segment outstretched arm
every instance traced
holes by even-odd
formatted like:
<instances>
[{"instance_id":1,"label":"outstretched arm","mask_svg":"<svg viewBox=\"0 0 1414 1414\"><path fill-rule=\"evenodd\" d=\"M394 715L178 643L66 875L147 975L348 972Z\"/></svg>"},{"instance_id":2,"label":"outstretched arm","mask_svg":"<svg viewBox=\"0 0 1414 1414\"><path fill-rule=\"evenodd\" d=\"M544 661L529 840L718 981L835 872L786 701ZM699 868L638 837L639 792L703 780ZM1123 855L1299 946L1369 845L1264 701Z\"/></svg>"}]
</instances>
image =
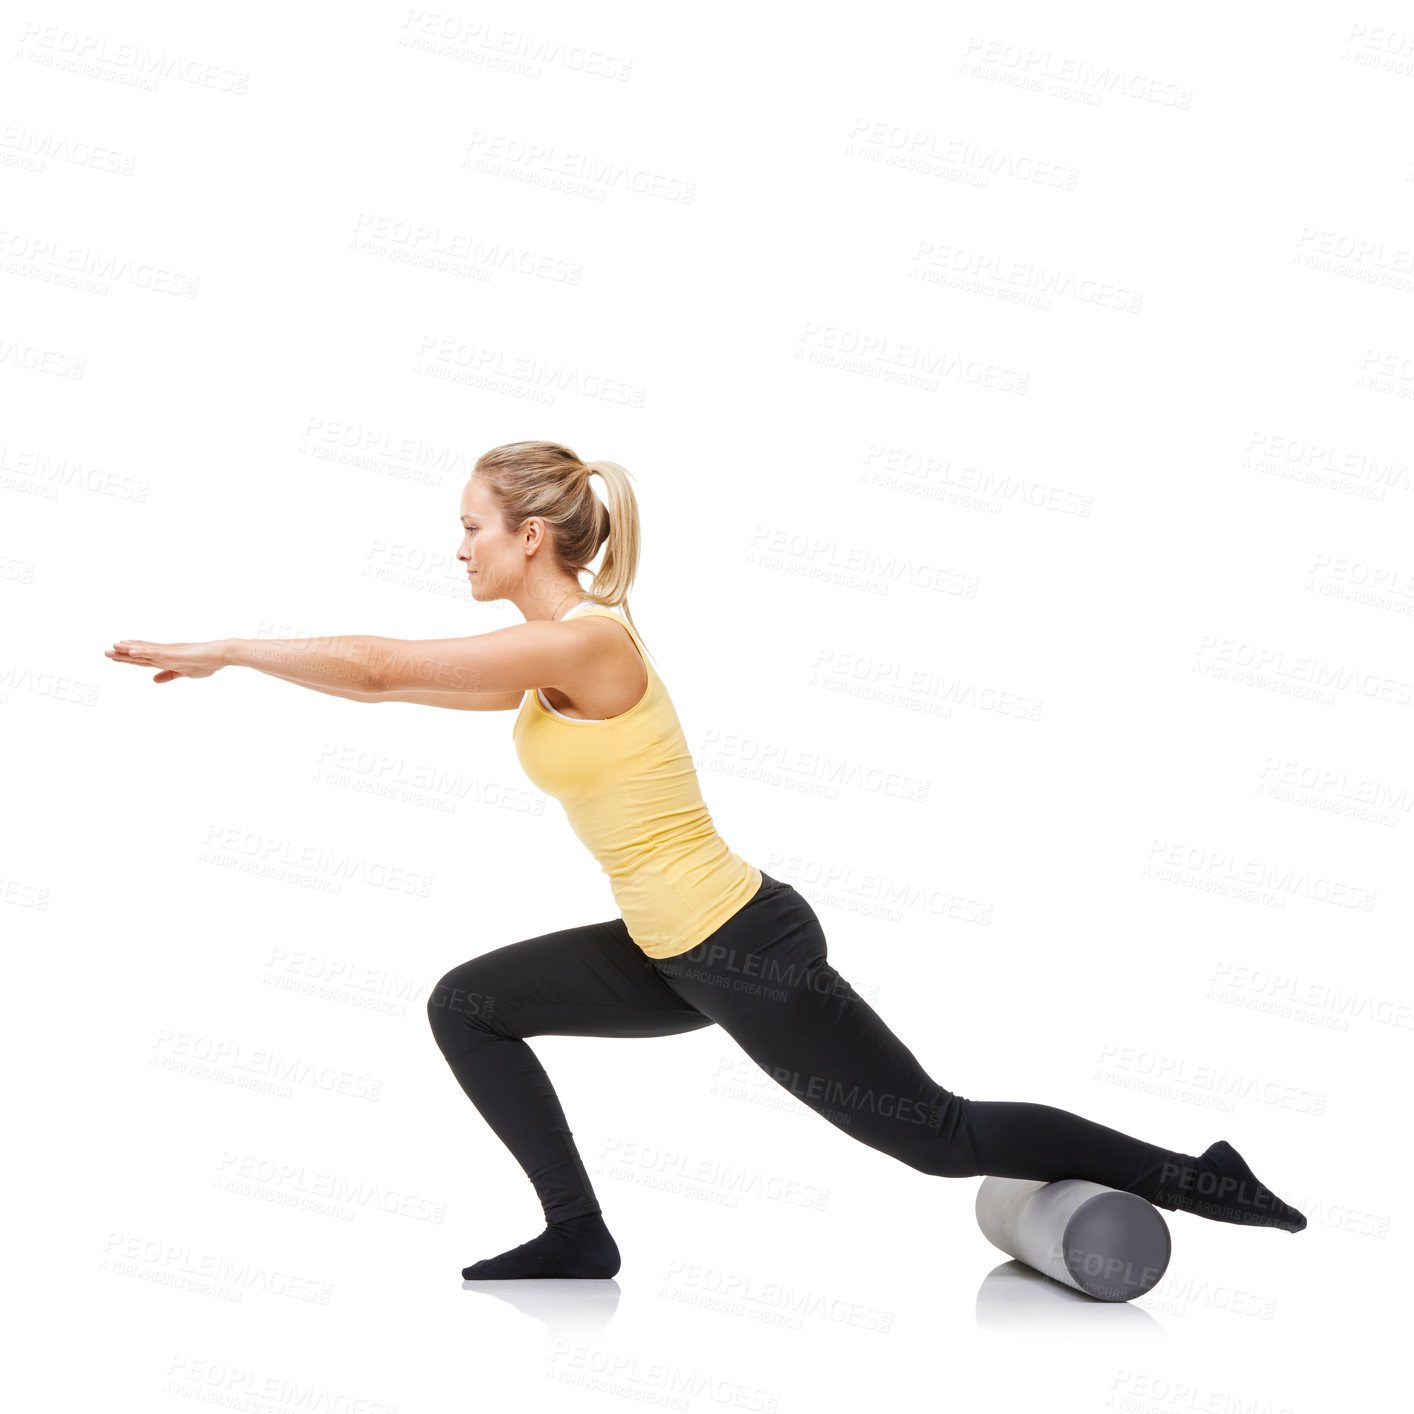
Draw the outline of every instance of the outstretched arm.
<instances>
[{"instance_id":1,"label":"outstretched arm","mask_svg":"<svg viewBox=\"0 0 1414 1414\"><path fill-rule=\"evenodd\" d=\"M554 622L536 621L469 636L426 640L407 640L365 635L309 640L225 640L223 661L275 673L308 686L342 686L386 700L419 700L414 694L442 693L506 696L539 687L560 687L581 677L598 654L594 639Z\"/></svg>"},{"instance_id":2,"label":"outstretched arm","mask_svg":"<svg viewBox=\"0 0 1414 1414\"><path fill-rule=\"evenodd\" d=\"M288 639L228 639L212 643L223 666L248 667L302 686L354 695L375 695L377 686L373 660L378 644L395 642L366 635L348 635L336 637Z\"/></svg>"},{"instance_id":3,"label":"outstretched arm","mask_svg":"<svg viewBox=\"0 0 1414 1414\"><path fill-rule=\"evenodd\" d=\"M523 693L468 693L453 691L398 691L374 693L343 687L302 684L320 692L363 703L400 702L462 711L486 711L518 709L523 701ZM266 667L267 675L281 677L286 676Z\"/></svg>"},{"instance_id":4,"label":"outstretched arm","mask_svg":"<svg viewBox=\"0 0 1414 1414\"><path fill-rule=\"evenodd\" d=\"M467 709L513 707L526 690L543 686L558 687L579 677L596 653L590 638L555 623L536 621L468 637L428 640L403 640L367 635L298 639L227 639L205 643L165 644L125 639L105 655L117 661L158 668L154 682L167 682L179 677L206 677L225 666L250 667L295 684L357 700L394 700L424 702L444 695L465 700L456 704Z\"/></svg>"},{"instance_id":5,"label":"outstretched arm","mask_svg":"<svg viewBox=\"0 0 1414 1414\"><path fill-rule=\"evenodd\" d=\"M364 635L341 638L266 640L231 639L188 643L161 643L138 640L121 640L104 654L115 661L158 669L153 681L161 684L180 678L205 678L226 666L252 666L287 681L344 696L358 697L374 692L373 677L369 665L372 644L378 641Z\"/></svg>"}]
</instances>

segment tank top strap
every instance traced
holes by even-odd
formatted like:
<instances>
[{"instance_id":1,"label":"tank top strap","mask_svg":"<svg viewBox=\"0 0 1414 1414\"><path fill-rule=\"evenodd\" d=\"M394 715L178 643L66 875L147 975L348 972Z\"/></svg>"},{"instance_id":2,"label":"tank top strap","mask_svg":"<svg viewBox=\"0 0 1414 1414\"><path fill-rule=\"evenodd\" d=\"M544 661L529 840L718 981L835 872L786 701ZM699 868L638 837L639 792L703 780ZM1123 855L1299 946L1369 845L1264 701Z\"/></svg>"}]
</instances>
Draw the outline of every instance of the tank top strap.
<instances>
[{"instance_id":1,"label":"tank top strap","mask_svg":"<svg viewBox=\"0 0 1414 1414\"><path fill-rule=\"evenodd\" d=\"M562 617L562 621L572 616L593 615L612 617L629 631L635 643L647 662L648 654L639 634L620 609L585 601L577 605Z\"/></svg>"}]
</instances>

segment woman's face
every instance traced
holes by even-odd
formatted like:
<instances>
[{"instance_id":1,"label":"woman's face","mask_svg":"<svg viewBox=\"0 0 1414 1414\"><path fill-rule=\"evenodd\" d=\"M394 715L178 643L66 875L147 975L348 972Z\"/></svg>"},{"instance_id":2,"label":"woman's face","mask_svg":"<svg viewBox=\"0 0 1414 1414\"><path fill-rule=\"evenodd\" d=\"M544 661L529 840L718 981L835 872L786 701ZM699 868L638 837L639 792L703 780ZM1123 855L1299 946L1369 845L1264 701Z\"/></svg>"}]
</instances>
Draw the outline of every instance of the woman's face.
<instances>
[{"instance_id":1,"label":"woman's face","mask_svg":"<svg viewBox=\"0 0 1414 1414\"><path fill-rule=\"evenodd\" d=\"M504 527L500 511L488 487L476 477L471 477L463 490L460 506L464 535L456 557L466 565L473 598L485 601L501 599L518 584L525 571L525 558L521 537L508 534Z\"/></svg>"}]
</instances>

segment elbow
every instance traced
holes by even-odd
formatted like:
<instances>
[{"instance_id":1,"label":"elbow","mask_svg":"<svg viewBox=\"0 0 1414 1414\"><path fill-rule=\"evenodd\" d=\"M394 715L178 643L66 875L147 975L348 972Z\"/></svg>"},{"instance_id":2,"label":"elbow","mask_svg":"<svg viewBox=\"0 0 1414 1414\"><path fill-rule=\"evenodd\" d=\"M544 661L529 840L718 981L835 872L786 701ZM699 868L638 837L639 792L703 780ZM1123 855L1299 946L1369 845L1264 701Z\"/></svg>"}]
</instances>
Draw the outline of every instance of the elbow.
<instances>
[{"instance_id":1,"label":"elbow","mask_svg":"<svg viewBox=\"0 0 1414 1414\"><path fill-rule=\"evenodd\" d=\"M362 637L355 641L353 651L344 655L350 677L357 678L357 689L364 694L379 695L394 689L399 685L389 679L396 675L397 661L386 650L386 641L378 638Z\"/></svg>"}]
</instances>

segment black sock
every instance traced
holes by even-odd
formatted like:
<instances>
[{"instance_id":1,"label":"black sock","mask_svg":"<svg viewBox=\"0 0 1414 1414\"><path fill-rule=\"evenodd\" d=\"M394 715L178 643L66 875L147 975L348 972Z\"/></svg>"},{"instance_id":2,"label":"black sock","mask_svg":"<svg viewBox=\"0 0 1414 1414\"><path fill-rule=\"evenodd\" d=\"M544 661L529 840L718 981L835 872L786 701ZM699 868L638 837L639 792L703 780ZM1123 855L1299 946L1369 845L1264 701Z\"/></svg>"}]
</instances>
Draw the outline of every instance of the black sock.
<instances>
[{"instance_id":1,"label":"black sock","mask_svg":"<svg viewBox=\"0 0 1414 1414\"><path fill-rule=\"evenodd\" d=\"M477 1262L461 1271L464 1280L530 1278L572 1278L601 1279L613 1277L620 1269L620 1252L599 1211L563 1221L549 1223L540 1236L494 1257Z\"/></svg>"},{"instance_id":2,"label":"black sock","mask_svg":"<svg viewBox=\"0 0 1414 1414\"><path fill-rule=\"evenodd\" d=\"M1217 1141L1200 1156L1182 1156L1181 1163L1165 1162L1162 1166L1159 1190L1148 1199L1157 1206L1173 1211L1185 1211L1214 1220L1236 1224L1277 1227L1294 1233L1306 1228L1307 1220L1303 1213L1281 1200L1258 1180L1239 1153L1226 1141Z\"/></svg>"}]
</instances>

